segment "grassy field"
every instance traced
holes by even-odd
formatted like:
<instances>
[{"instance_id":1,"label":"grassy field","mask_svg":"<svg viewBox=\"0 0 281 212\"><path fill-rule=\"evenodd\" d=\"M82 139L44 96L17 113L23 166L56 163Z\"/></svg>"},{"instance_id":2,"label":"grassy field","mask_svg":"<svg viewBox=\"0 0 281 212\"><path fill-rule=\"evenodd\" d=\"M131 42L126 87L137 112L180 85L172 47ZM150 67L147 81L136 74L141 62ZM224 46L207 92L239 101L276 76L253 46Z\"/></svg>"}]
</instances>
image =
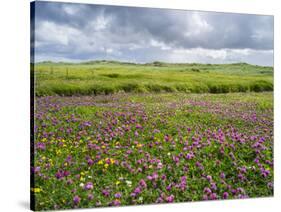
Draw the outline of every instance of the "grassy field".
<instances>
[{"instance_id":1,"label":"grassy field","mask_svg":"<svg viewBox=\"0 0 281 212\"><path fill-rule=\"evenodd\" d=\"M36 97L35 130L35 163L33 169L35 177L35 186L32 190L36 197L36 210L47 210L58 209L165 203L206 200L231 199L267 196L273 196L273 96L271 91L260 93L198 94L168 93L131 94L121 94L90 96L76 96L66 97L56 96Z\"/></svg>"},{"instance_id":2,"label":"grassy field","mask_svg":"<svg viewBox=\"0 0 281 212\"><path fill-rule=\"evenodd\" d=\"M97 61L85 63L75 64L43 62L35 64L35 128L34 155L35 161L32 171L36 182L31 190L35 198L35 210L44 210L147 204L226 199L231 199L273 196L273 68L249 65L244 63L223 65L197 64L168 64L156 62L149 64L120 63L112 61Z\"/></svg>"},{"instance_id":3,"label":"grassy field","mask_svg":"<svg viewBox=\"0 0 281 212\"><path fill-rule=\"evenodd\" d=\"M91 95L108 94L122 92L146 93L173 92L196 93L214 93L245 92L252 91L257 92L273 90L273 67L268 67L256 66L243 63L215 65L209 64L172 64L157 62L149 64L143 64L123 63L112 61L96 61L74 64L68 63L61 63L43 62L35 64L35 76L36 96L42 96L53 95L55 94L64 96L79 95Z\"/></svg>"}]
</instances>

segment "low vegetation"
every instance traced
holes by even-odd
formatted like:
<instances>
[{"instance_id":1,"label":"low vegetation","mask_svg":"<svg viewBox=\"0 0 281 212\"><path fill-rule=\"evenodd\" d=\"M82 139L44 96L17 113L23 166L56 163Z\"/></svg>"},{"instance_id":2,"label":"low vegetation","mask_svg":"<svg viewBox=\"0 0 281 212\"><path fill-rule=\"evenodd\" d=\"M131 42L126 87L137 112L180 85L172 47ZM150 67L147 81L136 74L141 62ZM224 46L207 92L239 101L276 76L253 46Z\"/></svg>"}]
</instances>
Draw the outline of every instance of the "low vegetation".
<instances>
[{"instance_id":1,"label":"low vegetation","mask_svg":"<svg viewBox=\"0 0 281 212\"><path fill-rule=\"evenodd\" d=\"M273 97L272 92L257 93L201 94L168 93L131 94L116 94L112 95L63 97L59 96L37 97L36 101L35 154L35 163L32 169L35 177L35 184L32 190L36 197L36 210L45 210L149 204L209 200L251 198L273 196Z\"/></svg>"},{"instance_id":2,"label":"low vegetation","mask_svg":"<svg viewBox=\"0 0 281 212\"><path fill-rule=\"evenodd\" d=\"M218 93L241 92L252 92L273 91L273 68L269 67L257 66L244 63L228 64L173 64L157 62L146 64L122 63L114 61L90 61L82 63L62 63L44 62L35 64L35 76L36 96L61 95L61 96L84 95L90 95L109 94L121 92L146 93L174 92L195 93Z\"/></svg>"}]
</instances>

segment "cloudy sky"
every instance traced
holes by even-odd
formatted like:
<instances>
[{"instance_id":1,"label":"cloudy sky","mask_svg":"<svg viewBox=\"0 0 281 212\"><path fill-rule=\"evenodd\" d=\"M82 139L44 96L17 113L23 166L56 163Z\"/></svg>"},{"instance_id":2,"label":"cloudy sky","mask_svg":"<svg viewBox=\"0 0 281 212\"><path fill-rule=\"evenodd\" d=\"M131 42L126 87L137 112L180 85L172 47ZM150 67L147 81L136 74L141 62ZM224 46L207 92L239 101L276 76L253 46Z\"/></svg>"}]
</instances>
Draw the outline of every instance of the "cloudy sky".
<instances>
[{"instance_id":1,"label":"cloudy sky","mask_svg":"<svg viewBox=\"0 0 281 212\"><path fill-rule=\"evenodd\" d=\"M51 60L56 61L71 61L76 62L80 61L104 59L137 62L141 63L154 61L179 62L224 63L244 62L261 65L273 65L273 17L269 16L206 12L143 8L108 6L64 3L36 2L35 11L35 61Z\"/></svg>"}]
</instances>

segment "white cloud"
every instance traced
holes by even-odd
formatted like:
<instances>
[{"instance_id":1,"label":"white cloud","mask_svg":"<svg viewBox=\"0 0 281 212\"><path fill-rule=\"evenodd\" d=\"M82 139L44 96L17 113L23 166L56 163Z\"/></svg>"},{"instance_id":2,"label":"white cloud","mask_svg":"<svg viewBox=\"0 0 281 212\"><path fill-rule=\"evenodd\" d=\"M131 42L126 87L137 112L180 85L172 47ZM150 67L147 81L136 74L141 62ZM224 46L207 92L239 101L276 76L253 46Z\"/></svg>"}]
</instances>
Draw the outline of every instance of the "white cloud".
<instances>
[{"instance_id":1,"label":"white cloud","mask_svg":"<svg viewBox=\"0 0 281 212\"><path fill-rule=\"evenodd\" d=\"M158 41L154 39L151 39L150 42L151 47L158 47L162 50L170 50L171 48L171 47L167 45L163 42Z\"/></svg>"},{"instance_id":2,"label":"white cloud","mask_svg":"<svg viewBox=\"0 0 281 212\"><path fill-rule=\"evenodd\" d=\"M205 60L209 58L216 60L225 60L227 56L227 51L224 49L217 50L198 48L194 48L190 49L175 49L171 52L176 55L180 55L180 58L186 58L185 60L193 59L194 60L200 60L204 58L205 58ZM183 62L185 61L180 61Z\"/></svg>"},{"instance_id":3,"label":"white cloud","mask_svg":"<svg viewBox=\"0 0 281 212\"><path fill-rule=\"evenodd\" d=\"M110 23L110 19L108 16L107 18L102 15L98 16L90 25L90 28L91 26L94 30L98 31L105 30L108 26L109 28Z\"/></svg>"},{"instance_id":4,"label":"white cloud","mask_svg":"<svg viewBox=\"0 0 281 212\"><path fill-rule=\"evenodd\" d=\"M68 26L58 25L54 23L47 21L45 21L36 26L35 31L36 41L39 41L43 42L56 44L61 45L68 45L70 40L78 37L81 35L80 31L74 28L72 28Z\"/></svg>"},{"instance_id":5,"label":"white cloud","mask_svg":"<svg viewBox=\"0 0 281 212\"><path fill-rule=\"evenodd\" d=\"M46 61L61 62L81 62L85 61L81 59L70 59L70 58L57 55L52 56L48 54L39 54L41 55L36 54L34 59L35 59L36 62Z\"/></svg>"},{"instance_id":6,"label":"white cloud","mask_svg":"<svg viewBox=\"0 0 281 212\"><path fill-rule=\"evenodd\" d=\"M80 9L78 5L74 4L75 5L69 4L65 4L64 6L63 4L63 8L67 14L72 15L73 15L79 12Z\"/></svg>"},{"instance_id":7,"label":"white cloud","mask_svg":"<svg viewBox=\"0 0 281 212\"><path fill-rule=\"evenodd\" d=\"M223 49L215 50L211 49L195 48L190 49L175 49L171 52L167 52L167 57L162 59L169 62L180 62L185 63L189 62L206 63L228 63L245 62L253 64L264 65L273 65L273 50L267 50L237 49Z\"/></svg>"},{"instance_id":8,"label":"white cloud","mask_svg":"<svg viewBox=\"0 0 281 212\"><path fill-rule=\"evenodd\" d=\"M159 60L170 62L197 62L208 63L245 62L257 64L273 65L273 18L269 16L248 15L190 11L137 8L59 3L48 3L38 2L36 10L36 35L34 45L37 58L61 58L72 60L114 59L124 61L148 62Z\"/></svg>"},{"instance_id":9,"label":"white cloud","mask_svg":"<svg viewBox=\"0 0 281 212\"><path fill-rule=\"evenodd\" d=\"M183 34L187 37L190 37L197 36L201 34L208 33L212 31L213 29L214 28L210 25L202 14L201 15L197 12L192 12L194 13L190 16L189 14L187 17L188 26L187 27L187 31Z\"/></svg>"}]
</instances>

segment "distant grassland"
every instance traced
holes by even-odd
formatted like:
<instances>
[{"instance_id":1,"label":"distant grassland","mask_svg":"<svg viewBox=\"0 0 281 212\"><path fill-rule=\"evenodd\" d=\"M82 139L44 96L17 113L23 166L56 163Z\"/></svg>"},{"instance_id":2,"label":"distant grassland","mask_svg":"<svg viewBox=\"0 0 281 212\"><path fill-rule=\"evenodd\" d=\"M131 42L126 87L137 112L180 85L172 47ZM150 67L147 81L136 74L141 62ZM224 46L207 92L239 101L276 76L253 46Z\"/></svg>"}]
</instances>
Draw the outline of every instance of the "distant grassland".
<instances>
[{"instance_id":1,"label":"distant grassland","mask_svg":"<svg viewBox=\"0 0 281 212\"><path fill-rule=\"evenodd\" d=\"M273 67L256 66L244 63L212 65L210 64L172 64L157 62L146 64L123 63L112 61L92 61L94 62L76 63L56 63L48 62L36 63L34 67L35 85L36 96L59 95L63 96L80 95L91 95L108 94L120 92L132 92L136 93L159 92L174 92L197 93L218 93L241 92L254 92L273 91Z\"/></svg>"}]
</instances>

